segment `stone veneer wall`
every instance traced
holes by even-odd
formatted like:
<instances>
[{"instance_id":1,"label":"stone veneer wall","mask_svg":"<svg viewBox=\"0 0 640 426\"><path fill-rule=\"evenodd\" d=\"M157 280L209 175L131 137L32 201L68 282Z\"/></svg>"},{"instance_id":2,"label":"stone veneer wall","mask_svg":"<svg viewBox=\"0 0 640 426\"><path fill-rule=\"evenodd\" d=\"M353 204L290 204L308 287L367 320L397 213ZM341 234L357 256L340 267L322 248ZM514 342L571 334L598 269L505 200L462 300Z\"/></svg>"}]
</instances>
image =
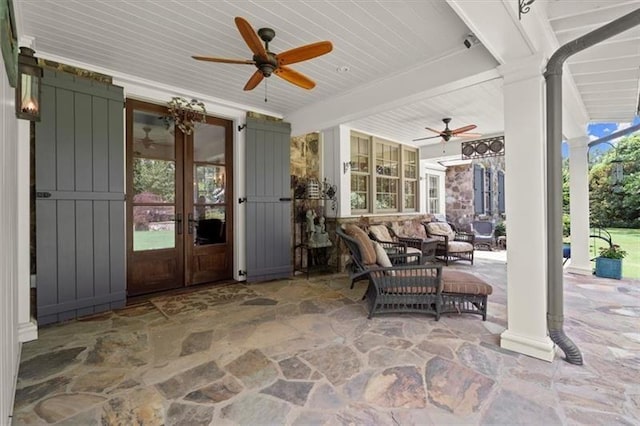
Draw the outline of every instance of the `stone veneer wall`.
<instances>
[{"instance_id":1,"label":"stone veneer wall","mask_svg":"<svg viewBox=\"0 0 640 426\"><path fill-rule=\"evenodd\" d=\"M474 214L474 209L473 202L474 198L473 187L473 164L461 165L448 167L446 171L445 180L446 213L447 221L452 223L462 230L468 230Z\"/></svg>"},{"instance_id":2,"label":"stone veneer wall","mask_svg":"<svg viewBox=\"0 0 640 426\"><path fill-rule=\"evenodd\" d=\"M504 215L499 213L498 182L498 172L501 171L505 172L505 165L504 156L499 156L474 160L469 164L449 167L446 172L445 188L446 194L446 202L447 220L455 225L460 229L466 231L470 231L471 222L476 219L486 219L498 222L504 219ZM473 199L474 201L473 182L473 168L474 164L479 164L486 169L492 169L492 186L493 195L490 215L478 215L474 210Z\"/></svg>"}]
</instances>

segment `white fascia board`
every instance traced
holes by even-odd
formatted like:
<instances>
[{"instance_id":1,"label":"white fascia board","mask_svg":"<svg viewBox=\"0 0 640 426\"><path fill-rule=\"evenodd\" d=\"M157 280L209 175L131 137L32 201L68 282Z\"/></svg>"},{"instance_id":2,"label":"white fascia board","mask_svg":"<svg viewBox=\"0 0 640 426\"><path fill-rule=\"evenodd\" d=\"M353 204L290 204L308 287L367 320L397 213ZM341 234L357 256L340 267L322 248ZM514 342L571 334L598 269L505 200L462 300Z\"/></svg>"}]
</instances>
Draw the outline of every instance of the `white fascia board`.
<instances>
[{"instance_id":1,"label":"white fascia board","mask_svg":"<svg viewBox=\"0 0 640 426\"><path fill-rule=\"evenodd\" d=\"M305 107L285 116L285 120L292 124L292 135L298 135L320 130L347 123L409 103L461 88L497 77L496 62L483 46L467 49L461 44L461 48L437 59L422 63L416 66L356 88L339 96L330 98Z\"/></svg>"},{"instance_id":2,"label":"white fascia board","mask_svg":"<svg viewBox=\"0 0 640 426\"><path fill-rule=\"evenodd\" d=\"M38 51L38 57L72 66L90 70L110 76L114 85L122 86L125 90L125 96L156 103L169 101L171 97L176 96L197 99L205 103L208 112L215 114L222 118L235 118L249 111L280 118L283 114L258 108L213 97L181 88L160 83L150 80L74 60L49 53L45 51Z\"/></svg>"}]
</instances>

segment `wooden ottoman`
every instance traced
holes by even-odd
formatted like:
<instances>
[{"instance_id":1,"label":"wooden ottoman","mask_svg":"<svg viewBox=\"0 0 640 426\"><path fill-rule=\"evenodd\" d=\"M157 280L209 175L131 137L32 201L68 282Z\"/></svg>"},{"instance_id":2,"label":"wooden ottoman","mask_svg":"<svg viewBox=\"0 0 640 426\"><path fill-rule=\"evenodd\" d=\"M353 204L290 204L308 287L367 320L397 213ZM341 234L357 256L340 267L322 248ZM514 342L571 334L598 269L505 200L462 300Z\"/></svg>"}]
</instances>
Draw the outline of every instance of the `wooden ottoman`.
<instances>
[{"instance_id":1,"label":"wooden ottoman","mask_svg":"<svg viewBox=\"0 0 640 426\"><path fill-rule=\"evenodd\" d=\"M448 269L443 269L442 274L442 281L443 285L442 294L442 303L440 309L440 313L470 313L482 315L483 321L486 320L488 294L492 294L492 286L480 278L472 274L467 272Z\"/></svg>"}]
</instances>

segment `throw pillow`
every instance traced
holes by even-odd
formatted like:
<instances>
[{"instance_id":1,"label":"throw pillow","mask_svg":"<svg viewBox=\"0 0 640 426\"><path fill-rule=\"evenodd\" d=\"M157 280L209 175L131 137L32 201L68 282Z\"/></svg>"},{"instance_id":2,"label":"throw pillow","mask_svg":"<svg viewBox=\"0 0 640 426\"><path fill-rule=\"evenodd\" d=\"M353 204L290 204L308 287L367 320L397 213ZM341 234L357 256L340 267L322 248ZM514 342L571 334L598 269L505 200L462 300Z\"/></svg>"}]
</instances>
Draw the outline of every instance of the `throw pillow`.
<instances>
[{"instance_id":1,"label":"throw pillow","mask_svg":"<svg viewBox=\"0 0 640 426\"><path fill-rule=\"evenodd\" d=\"M376 263L376 255L374 247L373 249L372 241L366 233L362 229L357 226L350 224L346 224L343 228L346 234L350 236L356 240L361 251L362 261L364 265L372 265Z\"/></svg>"},{"instance_id":2,"label":"throw pillow","mask_svg":"<svg viewBox=\"0 0 640 426\"><path fill-rule=\"evenodd\" d=\"M373 242L376 254L376 262L379 266L384 267L392 267L392 264L388 256L388 255L380 243L376 242Z\"/></svg>"}]
</instances>

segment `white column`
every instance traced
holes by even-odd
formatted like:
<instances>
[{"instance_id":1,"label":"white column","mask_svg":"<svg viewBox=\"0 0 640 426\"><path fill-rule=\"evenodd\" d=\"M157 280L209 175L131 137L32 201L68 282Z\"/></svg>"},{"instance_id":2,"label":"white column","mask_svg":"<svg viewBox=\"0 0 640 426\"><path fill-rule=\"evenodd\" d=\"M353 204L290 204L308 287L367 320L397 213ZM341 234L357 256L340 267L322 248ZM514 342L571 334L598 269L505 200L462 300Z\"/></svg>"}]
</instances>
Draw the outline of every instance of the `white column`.
<instances>
[{"instance_id":1,"label":"white column","mask_svg":"<svg viewBox=\"0 0 640 426\"><path fill-rule=\"evenodd\" d=\"M20 342L27 342L38 338L36 319L32 317L31 308L31 274L30 237L31 233L30 196L30 122L26 120L17 120L17 200L16 204L17 214L17 251L16 255L17 259L18 303L18 337ZM26 46L35 49L35 39L23 36L20 40L20 46Z\"/></svg>"},{"instance_id":2,"label":"white column","mask_svg":"<svg viewBox=\"0 0 640 426\"><path fill-rule=\"evenodd\" d=\"M503 65L498 68L504 79L503 96L504 100L505 148L506 175L505 188L508 257L507 270L507 303L508 329L501 334L501 347L551 362L554 357L554 346L547 333L546 315L547 311L546 213L545 134L545 107L544 82L542 71L546 61L542 55L535 55L522 60Z\"/></svg>"},{"instance_id":3,"label":"white column","mask_svg":"<svg viewBox=\"0 0 640 426\"><path fill-rule=\"evenodd\" d=\"M17 215L17 266L18 296L18 333L20 342L26 342L37 339L37 326L35 318L32 319L30 290L31 286L30 265L30 122L26 120L17 120L18 125L17 150L17 201L16 205Z\"/></svg>"},{"instance_id":4,"label":"white column","mask_svg":"<svg viewBox=\"0 0 640 426\"><path fill-rule=\"evenodd\" d=\"M350 168L344 165L350 161L350 128L340 125L322 131L321 136L323 151L323 158L322 162L323 170L323 174L329 183L336 185L338 202L336 212L325 208L325 213L327 217L346 217L351 215L350 198Z\"/></svg>"},{"instance_id":5,"label":"white column","mask_svg":"<svg viewBox=\"0 0 640 426\"><path fill-rule=\"evenodd\" d=\"M571 244L571 257L567 272L585 275L592 275L589 252L589 200L588 177L589 173L588 166L588 146L589 138L585 136L568 139L569 151L570 193Z\"/></svg>"}]
</instances>

